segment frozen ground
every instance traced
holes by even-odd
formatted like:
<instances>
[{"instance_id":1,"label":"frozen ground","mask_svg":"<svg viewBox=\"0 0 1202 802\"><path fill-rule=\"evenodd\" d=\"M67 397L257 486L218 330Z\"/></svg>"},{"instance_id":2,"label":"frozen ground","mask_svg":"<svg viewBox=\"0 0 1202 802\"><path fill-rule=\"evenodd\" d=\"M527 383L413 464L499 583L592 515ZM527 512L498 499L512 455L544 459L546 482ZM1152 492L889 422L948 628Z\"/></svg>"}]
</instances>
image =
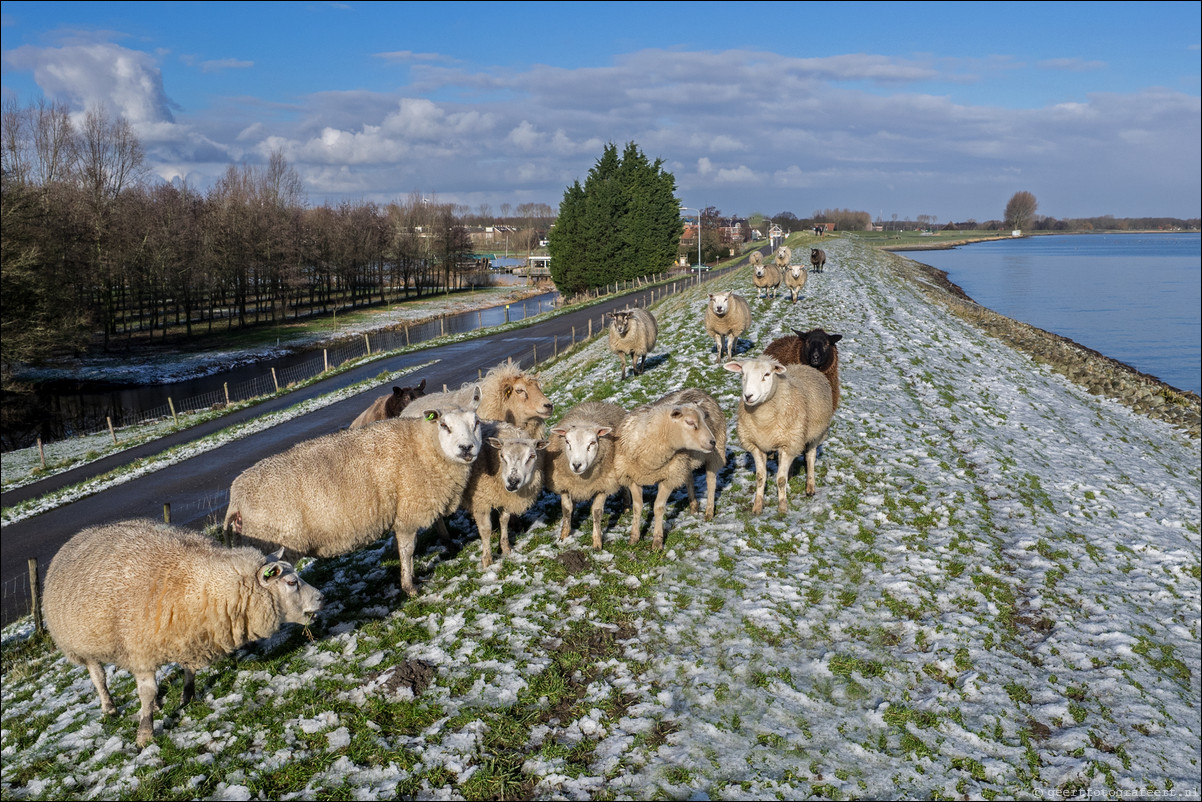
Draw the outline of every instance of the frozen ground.
<instances>
[{"instance_id":1,"label":"frozen ground","mask_svg":"<svg viewBox=\"0 0 1202 802\"><path fill-rule=\"evenodd\" d=\"M479 545L462 515L453 520L455 547L429 546L419 559L419 596L401 599L391 541L305 569L330 600L308 639L294 630L199 673L196 702L180 711L178 671L162 670L167 692L155 742L140 753L133 747L137 701L128 674L112 672L120 718L103 722L87 673L41 645L8 641L4 677L0 785L5 798L497 798L1043 798L1081 794L1111 798L1197 798L1202 776L1199 499L1202 474L1199 441L1082 390L929 303L891 268L898 258L841 239L829 243L827 272L811 276L803 302L751 299L754 323L741 345L752 354L791 327L839 332L843 401L818 463L818 495L807 499L794 477L788 514L749 515L754 476L733 432L738 378L720 368L700 326L704 295L686 293L655 306L662 336L643 376L620 382L618 361L600 340L542 372L558 411L592 398L632 406L686 385L709 390L728 414L732 437L714 522L692 517L680 492L672 501L665 551L626 543L630 509L613 499L604 551L593 553L578 526L571 543L558 543L558 502L547 495L516 538L514 554L481 571ZM747 270L714 282L752 296Z\"/></svg>"}]
</instances>

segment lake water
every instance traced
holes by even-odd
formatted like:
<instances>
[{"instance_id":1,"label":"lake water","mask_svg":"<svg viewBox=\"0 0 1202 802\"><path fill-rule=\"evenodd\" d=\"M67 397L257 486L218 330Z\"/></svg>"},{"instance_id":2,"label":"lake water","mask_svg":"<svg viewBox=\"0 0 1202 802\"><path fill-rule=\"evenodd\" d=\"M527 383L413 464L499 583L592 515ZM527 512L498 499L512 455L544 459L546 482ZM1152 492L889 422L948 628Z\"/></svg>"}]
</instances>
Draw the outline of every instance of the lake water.
<instances>
[{"instance_id":1,"label":"lake water","mask_svg":"<svg viewBox=\"0 0 1202 802\"><path fill-rule=\"evenodd\" d=\"M1202 328L1199 309L1202 298L1202 235L1195 233L1045 235L1039 237L975 243L949 250L912 252L902 254L947 272L949 278L977 302L1004 315L1059 334L1183 390L1202 393Z\"/></svg>"}]
</instances>

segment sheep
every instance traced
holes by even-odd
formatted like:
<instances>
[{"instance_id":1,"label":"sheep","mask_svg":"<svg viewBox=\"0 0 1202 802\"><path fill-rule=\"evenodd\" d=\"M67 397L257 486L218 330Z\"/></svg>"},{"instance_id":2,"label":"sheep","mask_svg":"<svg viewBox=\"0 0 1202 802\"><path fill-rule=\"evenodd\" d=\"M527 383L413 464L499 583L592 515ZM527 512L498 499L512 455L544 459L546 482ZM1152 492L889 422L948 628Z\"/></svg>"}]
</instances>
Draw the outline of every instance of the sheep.
<instances>
[{"instance_id":1,"label":"sheep","mask_svg":"<svg viewBox=\"0 0 1202 802\"><path fill-rule=\"evenodd\" d=\"M769 263L754 265L753 283L757 290L757 297L762 298L766 296L775 298L782 279L782 269L778 265Z\"/></svg>"},{"instance_id":2,"label":"sheep","mask_svg":"<svg viewBox=\"0 0 1202 802\"><path fill-rule=\"evenodd\" d=\"M704 315L704 324L707 334L715 340L719 363L725 350L729 358L733 358L733 350L740 336L746 331L750 324L750 307L744 298L732 292L709 293L707 306Z\"/></svg>"},{"instance_id":3,"label":"sheep","mask_svg":"<svg viewBox=\"0 0 1202 802\"><path fill-rule=\"evenodd\" d=\"M787 246L782 245L775 253L774 257L775 265L783 271L792 261L792 250Z\"/></svg>"},{"instance_id":4,"label":"sheep","mask_svg":"<svg viewBox=\"0 0 1202 802\"><path fill-rule=\"evenodd\" d=\"M810 261L815 272L824 272L824 269L826 261L826 254L823 249L811 248Z\"/></svg>"},{"instance_id":5,"label":"sheep","mask_svg":"<svg viewBox=\"0 0 1202 802\"><path fill-rule=\"evenodd\" d=\"M46 626L55 644L71 662L85 666L97 691L104 716L117 713L108 689L103 664L110 663L133 674L141 704L136 742L140 749L153 739L157 691L156 669L171 662L181 665L184 681L181 708L194 696L195 672L248 643L271 636L287 623L307 625L323 603L322 594L299 577L291 564L282 560L279 553L266 557L253 548L226 548L203 534L142 519L125 521L84 529L72 537L55 555L46 574L42 602Z\"/></svg>"},{"instance_id":6,"label":"sheep","mask_svg":"<svg viewBox=\"0 0 1202 802\"><path fill-rule=\"evenodd\" d=\"M460 506L472 515L482 541L482 567L487 568L492 562L491 540L492 530L491 514L493 509L499 509L501 555L508 555L510 548L508 529L510 516L524 514L540 496L544 483L542 451L547 447L547 440L528 437L524 430L512 424L498 421L488 421L483 424L482 435L485 446L473 466Z\"/></svg>"},{"instance_id":7,"label":"sheep","mask_svg":"<svg viewBox=\"0 0 1202 802\"><path fill-rule=\"evenodd\" d=\"M801 264L791 264L786 270L784 276L784 282L791 295L791 299L793 303L797 302L800 294L808 279L808 272Z\"/></svg>"},{"instance_id":8,"label":"sheep","mask_svg":"<svg viewBox=\"0 0 1202 802\"><path fill-rule=\"evenodd\" d=\"M551 436L546 453L546 481L548 489L560 496L562 510L561 541L570 537L574 504L579 501L592 500L593 549L602 548L601 519L606 498L622 487L614 470L614 458L617 431L627 411L616 404L605 402L585 402L574 407L550 430Z\"/></svg>"},{"instance_id":9,"label":"sheep","mask_svg":"<svg viewBox=\"0 0 1202 802\"><path fill-rule=\"evenodd\" d=\"M706 468L707 492L705 520L712 520L714 514L717 473L726 463L726 420L714 399L700 389L687 388L669 394L654 402L638 407L626 416L619 427L614 469L621 484L629 489L632 501L631 545L638 542L642 523L643 485L659 484L653 510L653 550L663 549L663 522L668 496L683 484L687 487L691 513L698 511L692 471L702 466Z\"/></svg>"},{"instance_id":10,"label":"sheep","mask_svg":"<svg viewBox=\"0 0 1202 802\"><path fill-rule=\"evenodd\" d=\"M525 430L532 437L543 438L545 422L554 411L554 406L542 390L538 377L523 372L518 364L510 359L489 370L480 382L481 400L477 411L481 420L499 420L514 424Z\"/></svg>"},{"instance_id":11,"label":"sheep","mask_svg":"<svg viewBox=\"0 0 1202 802\"><path fill-rule=\"evenodd\" d=\"M749 258L750 264L753 266L757 266L763 263L763 253L757 250L752 252Z\"/></svg>"},{"instance_id":12,"label":"sheep","mask_svg":"<svg viewBox=\"0 0 1202 802\"><path fill-rule=\"evenodd\" d=\"M647 354L655 347L659 327L653 314L644 309L634 308L610 313L612 320L609 330L609 349L621 357L622 363L622 379L626 379L626 355L630 353L633 373L640 374L644 371Z\"/></svg>"},{"instance_id":13,"label":"sheep","mask_svg":"<svg viewBox=\"0 0 1202 802\"><path fill-rule=\"evenodd\" d=\"M347 553L370 543L391 529L396 537L402 590L414 596L413 560L417 531L457 509L481 446L481 425L476 413L467 409L429 410L420 418L397 417L361 429L341 431L298 444L286 451L261 460L233 479L224 529L253 543L276 544L300 555L326 557Z\"/></svg>"},{"instance_id":14,"label":"sheep","mask_svg":"<svg viewBox=\"0 0 1202 802\"><path fill-rule=\"evenodd\" d=\"M794 329L794 335L783 337L773 341L764 351L764 356L773 357L786 366L793 365L808 365L823 373L830 385L832 400L832 410L837 410L841 396L838 366L838 355L837 342L843 338L841 334L828 333L819 327L807 332Z\"/></svg>"},{"instance_id":15,"label":"sheep","mask_svg":"<svg viewBox=\"0 0 1202 802\"><path fill-rule=\"evenodd\" d=\"M450 409L458 409L468 411L475 411L479 408L481 401L481 389L478 382L464 383L458 390L438 392L416 398L403 408L398 417L413 418L422 418L429 410Z\"/></svg>"},{"instance_id":16,"label":"sheep","mask_svg":"<svg viewBox=\"0 0 1202 802\"><path fill-rule=\"evenodd\" d=\"M416 399L424 395L426 380L422 379L416 387L392 387L392 395L386 395L379 398L353 421L348 428L355 429L382 420L398 417L406 406Z\"/></svg>"},{"instance_id":17,"label":"sheep","mask_svg":"<svg viewBox=\"0 0 1202 802\"><path fill-rule=\"evenodd\" d=\"M737 431L741 444L752 456L756 469L756 488L752 511L756 515L762 513L767 472L766 453L775 450L778 456L777 483L779 513L787 512L787 489L788 475L794 458L804 453L807 473L806 495L815 494L814 464L818 445L825 439L833 414L829 389L822 373L806 365L785 366L771 357L726 362L725 369L742 374L742 389L737 416Z\"/></svg>"}]
</instances>

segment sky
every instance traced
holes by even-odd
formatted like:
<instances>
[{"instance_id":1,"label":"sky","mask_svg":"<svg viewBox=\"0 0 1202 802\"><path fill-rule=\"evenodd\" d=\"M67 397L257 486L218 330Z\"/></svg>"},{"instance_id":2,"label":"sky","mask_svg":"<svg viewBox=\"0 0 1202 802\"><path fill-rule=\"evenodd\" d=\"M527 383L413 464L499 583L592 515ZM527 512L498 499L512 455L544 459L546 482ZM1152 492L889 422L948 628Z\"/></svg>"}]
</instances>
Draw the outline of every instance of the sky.
<instances>
[{"instance_id":1,"label":"sky","mask_svg":"<svg viewBox=\"0 0 1202 802\"><path fill-rule=\"evenodd\" d=\"M1202 3L1074 3L327 3L4 2L2 96L23 105L42 97L64 101L79 114L96 103L127 117L142 142L152 175L206 189L233 163L262 164L277 150L302 176L310 204L397 200L416 193L476 209L533 202L557 206L571 182L584 179L608 143L633 143L674 174L681 204L743 215L841 208L867 211L876 219L997 220L1014 191L1033 192L1041 214L1062 218L1104 215L1198 217L1202 208Z\"/></svg>"}]
</instances>

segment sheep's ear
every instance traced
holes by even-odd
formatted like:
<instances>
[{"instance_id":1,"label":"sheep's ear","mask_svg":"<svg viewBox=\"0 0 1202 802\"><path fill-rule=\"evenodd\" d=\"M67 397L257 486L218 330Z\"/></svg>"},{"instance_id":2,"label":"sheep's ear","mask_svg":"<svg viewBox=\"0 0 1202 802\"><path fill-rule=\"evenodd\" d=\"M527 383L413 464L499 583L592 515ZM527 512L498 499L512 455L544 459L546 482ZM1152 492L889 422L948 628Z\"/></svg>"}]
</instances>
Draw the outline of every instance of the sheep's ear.
<instances>
[{"instance_id":1,"label":"sheep's ear","mask_svg":"<svg viewBox=\"0 0 1202 802\"><path fill-rule=\"evenodd\" d=\"M779 375L782 375L786 373L787 369L783 364L777 364L773 366L773 372Z\"/></svg>"},{"instance_id":2,"label":"sheep's ear","mask_svg":"<svg viewBox=\"0 0 1202 802\"><path fill-rule=\"evenodd\" d=\"M800 339L805 340L807 333L796 329L792 329L795 335Z\"/></svg>"},{"instance_id":3,"label":"sheep's ear","mask_svg":"<svg viewBox=\"0 0 1202 802\"><path fill-rule=\"evenodd\" d=\"M264 566L259 573L259 581L261 585L266 586L270 582L278 578L283 573L283 569L279 564L272 562Z\"/></svg>"},{"instance_id":4,"label":"sheep's ear","mask_svg":"<svg viewBox=\"0 0 1202 802\"><path fill-rule=\"evenodd\" d=\"M269 555L269 559L275 561L283 561L284 556L285 552L285 548L281 547L275 552Z\"/></svg>"},{"instance_id":5,"label":"sheep's ear","mask_svg":"<svg viewBox=\"0 0 1202 802\"><path fill-rule=\"evenodd\" d=\"M596 431L596 435L598 438L603 437L610 435L614 433L614 429L611 427L599 427Z\"/></svg>"},{"instance_id":6,"label":"sheep's ear","mask_svg":"<svg viewBox=\"0 0 1202 802\"><path fill-rule=\"evenodd\" d=\"M492 448L499 450L502 448L502 441L497 437L488 437L487 441Z\"/></svg>"},{"instance_id":7,"label":"sheep's ear","mask_svg":"<svg viewBox=\"0 0 1202 802\"><path fill-rule=\"evenodd\" d=\"M671 418L678 418L683 415L683 411L682 407L678 406L674 406L671 411Z\"/></svg>"},{"instance_id":8,"label":"sheep's ear","mask_svg":"<svg viewBox=\"0 0 1202 802\"><path fill-rule=\"evenodd\" d=\"M535 450L538 451L545 450L548 445L548 440L544 439L541 439L535 442Z\"/></svg>"},{"instance_id":9,"label":"sheep's ear","mask_svg":"<svg viewBox=\"0 0 1202 802\"><path fill-rule=\"evenodd\" d=\"M839 334L829 334L828 337L830 343L833 344L837 343L838 341L842 339L843 335Z\"/></svg>"},{"instance_id":10,"label":"sheep's ear","mask_svg":"<svg viewBox=\"0 0 1202 802\"><path fill-rule=\"evenodd\" d=\"M424 415L424 419L429 422L437 421L440 416L440 412L436 410L428 410Z\"/></svg>"},{"instance_id":11,"label":"sheep's ear","mask_svg":"<svg viewBox=\"0 0 1202 802\"><path fill-rule=\"evenodd\" d=\"M420 392L424 392L426 385L426 380L424 377L417 386L416 390Z\"/></svg>"},{"instance_id":12,"label":"sheep's ear","mask_svg":"<svg viewBox=\"0 0 1202 802\"><path fill-rule=\"evenodd\" d=\"M551 428L551 433L557 435L561 437L566 437L568 430L562 427Z\"/></svg>"},{"instance_id":13,"label":"sheep's ear","mask_svg":"<svg viewBox=\"0 0 1202 802\"><path fill-rule=\"evenodd\" d=\"M724 364L724 368L730 372L741 373L743 372L743 366L741 362L735 361L731 361Z\"/></svg>"}]
</instances>

